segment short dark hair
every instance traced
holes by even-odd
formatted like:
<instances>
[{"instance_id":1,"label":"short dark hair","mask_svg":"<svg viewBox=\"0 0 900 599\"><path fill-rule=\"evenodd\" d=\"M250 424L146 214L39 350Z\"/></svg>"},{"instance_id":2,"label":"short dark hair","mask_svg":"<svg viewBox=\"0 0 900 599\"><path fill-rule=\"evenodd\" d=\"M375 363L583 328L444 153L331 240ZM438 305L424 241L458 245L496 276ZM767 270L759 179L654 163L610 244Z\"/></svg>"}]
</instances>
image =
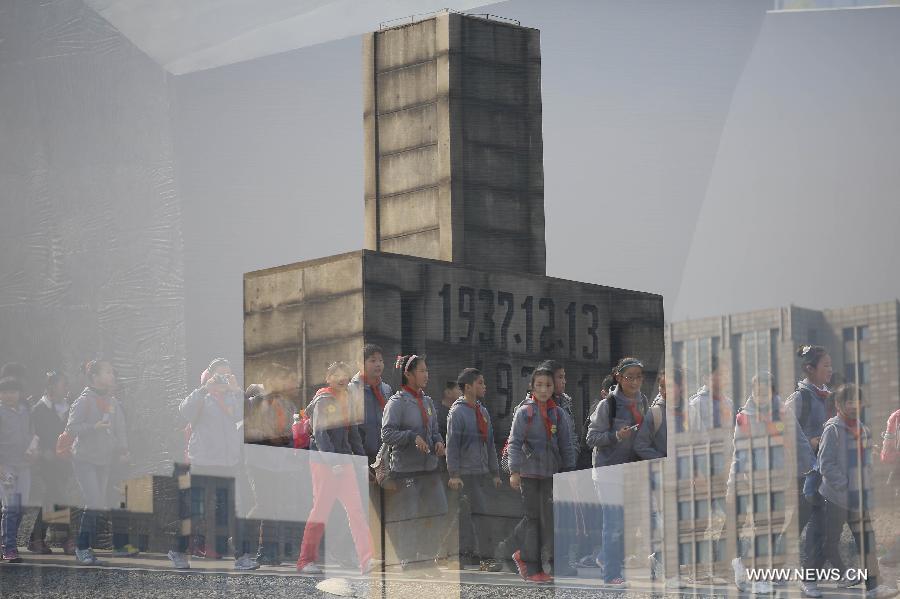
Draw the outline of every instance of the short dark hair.
<instances>
[{"instance_id":1,"label":"short dark hair","mask_svg":"<svg viewBox=\"0 0 900 599\"><path fill-rule=\"evenodd\" d=\"M550 377L552 380L554 377L554 372L549 369L541 367L537 367L532 373L530 381L530 388L533 389L535 379L540 376Z\"/></svg>"},{"instance_id":2,"label":"short dark hair","mask_svg":"<svg viewBox=\"0 0 900 599\"><path fill-rule=\"evenodd\" d=\"M807 368L817 368L819 363L828 353L826 349L822 346L816 345L807 345L799 346L796 353L801 359L802 366L805 372Z\"/></svg>"},{"instance_id":3,"label":"short dark hair","mask_svg":"<svg viewBox=\"0 0 900 599\"><path fill-rule=\"evenodd\" d=\"M395 363L395 368L401 370L401 380L404 385L408 383L407 372L415 369L420 361L425 361L425 355L410 354L408 355L399 355Z\"/></svg>"},{"instance_id":4,"label":"short dark hair","mask_svg":"<svg viewBox=\"0 0 900 599\"><path fill-rule=\"evenodd\" d=\"M601 390L606 390L607 392L611 390L616 384L615 377L611 374L607 374L604 378L601 383Z\"/></svg>"},{"instance_id":5,"label":"short dark hair","mask_svg":"<svg viewBox=\"0 0 900 599\"><path fill-rule=\"evenodd\" d=\"M18 378L11 376L7 376L0 379L0 392L16 391L21 394L25 392L22 384Z\"/></svg>"},{"instance_id":6,"label":"short dark hair","mask_svg":"<svg viewBox=\"0 0 900 599\"><path fill-rule=\"evenodd\" d=\"M381 346L373 343L368 343L363 346L363 362L375 354L381 354L382 358L384 356L384 352Z\"/></svg>"},{"instance_id":7,"label":"short dark hair","mask_svg":"<svg viewBox=\"0 0 900 599\"><path fill-rule=\"evenodd\" d=\"M566 367L560 362L555 360L550 359L543 362L538 366L538 369L542 369L549 370L554 374L560 370L562 370Z\"/></svg>"},{"instance_id":8,"label":"short dark hair","mask_svg":"<svg viewBox=\"0 0 900 599\"><path fill-rule=\"evenodd\" d=\"M212 360L209 364L207 369L211 375L213 373L214 369L220 366L226 366L231 367L230 363L226 358L219 357Z\"/></svg>"},{"instance_id":9,"label":"short dark hair","mask_svg":"<svg viewBox=\"0 0 900 599\"><path fill-rule=\"evenodd\" d=\"M862 401L862 389L851 383L840 385L834 392L834 400L836 405L843 407L850 401L858 397L861 403Z\"/></svg>"},{"instance_id":10,"label":"short dark hair","mask_svg":"<svg viewBox=\"0 0 900 599\"><path fill-rule=\"evenodd\" d=\"M481 371L475 368L466 368L460 372L460 373L455 384L464 392L466 385L473 385L478 378L484 374Z\"/></svg>"}]
</instances>

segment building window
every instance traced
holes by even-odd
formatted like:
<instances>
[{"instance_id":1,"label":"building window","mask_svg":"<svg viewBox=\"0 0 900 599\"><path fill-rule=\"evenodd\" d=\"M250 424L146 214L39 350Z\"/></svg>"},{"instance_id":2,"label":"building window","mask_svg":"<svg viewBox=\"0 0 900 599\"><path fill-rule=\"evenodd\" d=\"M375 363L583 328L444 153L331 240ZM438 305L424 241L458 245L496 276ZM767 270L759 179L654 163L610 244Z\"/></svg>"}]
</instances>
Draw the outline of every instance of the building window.
<instances>
[{"instance_id":1,"label":"building window","mask_svg":"<svg viewBox=\"0 0 900 599\"><path fill-rule=\"evenodd\" d=\"M866 340L870 337L869 327L866 324L857 328L857 333L859 341Z\"/></svg>"},{"instance_id":2,"label":"building window","mask_svg":"<svg viewBox=\"0 0 900 599\"><path fill-rule=\"evenodd\" d=\"M703 541L698 541L696 544L697 564L702 564L711 563L710 543L707 539Z\"/></svg>"},{"instance_id":3,"label":"building window","mask_svg":"<svg viewBox=\"0 0 900 599\"><path fill-rule=\"evenodd\" d=\"M766 451L766 447L760 448L753 448L753 471L763 471L767 468Z\"/></svg>"},{"instance_id":4,"label":"building window","mask_svg":"<svg viewBox=\"0 0 900 599\"><path fill-rule=\"evenodd\" d=\"M846 342L850 342L854 341L854 327L844 327L843 330L843 340Z\"/></svg>"},{"instance_id":5,"label":"building window","mask_svg":"<svg viewBox=\"0 0 900 599\"><path fill-rule=\"evenodd\" d=\"M712 508L714 513L721 514L725 514L725 507L726 505L724 497L716 497L712 499Z\"/></svg>"},{"instance_id":6,"label":"building window","mask_svg":"<svg viewBox=\"0 0 900 599\"><path fill-rule=\"evenodd\" d=\"M708 467L708 463L707 456L703 454L696 454L694 457L694 476L700 478L707 478Z\"/></svg>"},{"instance_id":7,"label":"building window","mask_svg":"<svg viewBox=\"0 0 900 599\"><path fill-rule=\"evenodd\" d=\"M749 472L749 464L748 464L750 455L749 450L745 449L740 449L735 452L735 466L736 472Z\"/></svg>"},{"instance_id":8,"label":"building window","mask_svg":"<svg viewBox=\"0 0 900 599\"><path fill-rule=\"evenodd\" d=\"M784 535L778 534L772 534L772 554L776 556L784 555L785 550L784 545Z\"/></svg>"},{"instance_id":9,"label":"building window","mask_svg":"<svg viewBox=\"0 0 900 599\"><path fill-rule=\"evenodd\" d=\"M719 452L711 453L711 475L715 476L726 474L724 457L723 453Z\"/></svg>"},{"instance_id":10,"label":"building window","mask_svg":"<svg viewBox=\"0 0 900 599\"><path fill-rule=\"evenodd\" d=\"M692 544L689 542L683 542L679 544L679 565L688 565L692 563Z\"/></svg>"},{"instance_id":11,"label":"building window","mask_svg":"<svg viewBox=\"0 0 900 599\"><path fill-rule=\"evenodd\" d=\"M785 497L784 492L779 491L771 493L771 512L783 512L785 508Z\"/></svg>"},{"instance_id":12,"label":"building window","mask_svg":"<svg viewBox=\"0 0 900 599\"><path fill-rule=\"evenodd\" d=\"M750 507L750 495L738 495L736 506L738 515L748 514Z\"/></svg>"},{"instance_id":13,"label":"building window","mask_svg":"<svg viewBox=\"0 0 900 599\"><path fill-rule=\"evenodd\" d=\"M754 514L765 514L768 510L769 505L770 501L768 494L764 493L755 493L753 497L754 510Z\"/></svg>"},{"instance_id":14,"label":"building window","mask_svg":"<svg viewBox=\"0 0 900 599\"><path fill-rule=\"evenodd\" d=\"M749 557L751 553L752 540L747 537L739 537L737 542L738 554L741 558Z\"/></svg>"},{"instance_id":15,"label":"building window","mask_svg":"<svg viewBox=\"0 0 900 599\"><path fill-rule=\"evenodd\" d=\"M755 553L756 557L764 557L769 555L769 535L759 535L755 537Z\"/></svg>"},{"instance_id":16,"label":"building window","mask_svg":"<svg viewBox=\"0 0 900 599\"><path fill-rule=\"evenodd\" d=\"M205 488L201 487L192 487L190 490L190 514L193 516L205 516Z\"/></svg>"},{"instance_id":17,"label":"building window","mask_svg":"<svg viewBox=\"0 0 900 599\"><path fill-rule=\"evenodd\" d=\"M657 490L659 487L659 482L660 474L658 470L652 470L650 473L650 486L651 490Z\"/></svg>"},{"instance_id":18,"label":"building window","mask_svg":"<svg viewBox=\"0 0 900 599\"><path fill-rule=\"evenodd\" d=\"M771 470L784 470L784 450L783 446L770 446L769 461L769 466Z\"/></svg>"},{"instance_id":19,"label":"building window","mask_svg":"<svg viewBox=\"0 0 900 599\"><path fill-rule=\"evenodd\" d=\"M713 541L713 560L716 562L721 562L726 560L726 544L724 539L720 539Z\"/></svg>"},{"instance_id":20,"label":"building window","mask_svg":"<svg viewBox=\"0 0 900 599\"><path fill-rule=\"evenodd\" d=\"M228 526L229 516L228 488L216 488L215 520L216 526Z\"/></svg>"},{"instance_id":21,"label":"building window","mask_svg":"<svg viewBox=\"0 0 900 599\"><path fill-rule=\"evenodd\" d=\"M691 478L691 458L688 456L681 456L677 458L677 476L678 480L687 480Z\"/></svg>"},{"instance_id":22,"label":"building window","mask_svg":"<svg viewBox=\"0 0 900 599\"><path fill-rule=\"evenodd\" d=\"M703 499L695 500L695 511L694 518L697 520L704 520L708 519L709 513L707 500Z\"/></svg>"},{"instance_id":23,"label":"building window","mask_svg":"<svg viewBox=\"0 0 900 599\"><path fill-rule=\"evenodd\" d=\"M688 521L692 520L691 505L691 501L678 501L678 515L679 521Z\"/></svg>"},{"instance_id":24,"label":"building window","mask_svg":"<svg viewBox=\"0 0 900 599\"><path fill-rule=\"evenodd\" d=\"M869 362L863 361L859 363L859 381L856 380L857 368L857 364L852 362L846 364L845 371L845 380L849 383L853 383L861 385L868 384L870 379L869 372Z\"/></svg>"}]
</instances>

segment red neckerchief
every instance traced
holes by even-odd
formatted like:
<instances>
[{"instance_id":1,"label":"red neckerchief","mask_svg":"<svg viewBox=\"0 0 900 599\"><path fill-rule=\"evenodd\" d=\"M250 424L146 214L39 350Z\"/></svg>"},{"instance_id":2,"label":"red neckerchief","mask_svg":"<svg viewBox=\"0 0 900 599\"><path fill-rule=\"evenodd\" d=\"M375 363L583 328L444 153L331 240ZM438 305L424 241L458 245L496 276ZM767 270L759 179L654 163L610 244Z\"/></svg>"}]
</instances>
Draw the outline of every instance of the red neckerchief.
<instances>
[{"instance_id":1,"label":"red neckerchief","mask_svg":"<svg viewBox=\"0 0 900 599\"><path fill-rule=\"evenodd\" d=\"M417 399L421 414L423 426L427 432L428 429L429 419L423 400L424 394L422 390L416 391L407 385L403 385L402 388Z\"/></svg>"},{"instance_id":2,"label":"red neckerchief","mask_svg":"<svg viewBox=\"0 0 900 599\"><path fill-rule=\"evenodd\" d=\"M817 396L821 399L826 399L831 396L831 392L826 389L820 389L817 385L811 384L815 391Z\"/></svg>"},{"instance_id":3,"label":"red neckerchief","mask_svg":"<svg viewBox=\"0 0 900 599\"><path fill-rule=\"evenodd\" d=\"M638 425L642 424L643 416L637 408L636 405L636 401L626 400L627 406L636 424Z\"/></svg>"},{"instance_id":4,"label":"red neckerchief","mask_svg":"<svg viewBox=\"0 0 900 599\"><path fill-rule=\"evenodd\" d=\"M552 423L549 417L549 410L558 406L552 397L546 401L548 402L541 402L536 399L534 400L539 406L541 417L543 421L547 436L547 439L550 440L552 436Z\"/></svg>"},{"instance_id":5,"label":"red neckerchief","mask_svg":"<svg viewBox=\"0 0 900 599\"><path fill-rule=\"evenodd\" d=\"M370 382L365 375L361 375L363 383L371 388L382 410L386 407L386 401L384 397L380 387L382 380L381 378L374 382Z\"/></svg>"},{"instance_id":6,"label":"red neckerchief","mask_svg":"<svg viewBox=\"0 0 900 599\"><path fill-rule=\"evenodd\" d=\"M474 410L476 415L476 420L479 433L483 442L487 443L488 433L487 421L484 416L479 403L476 401L475 405L469 404L467 401L463 404Z\"/></svg>"}]
</instances>

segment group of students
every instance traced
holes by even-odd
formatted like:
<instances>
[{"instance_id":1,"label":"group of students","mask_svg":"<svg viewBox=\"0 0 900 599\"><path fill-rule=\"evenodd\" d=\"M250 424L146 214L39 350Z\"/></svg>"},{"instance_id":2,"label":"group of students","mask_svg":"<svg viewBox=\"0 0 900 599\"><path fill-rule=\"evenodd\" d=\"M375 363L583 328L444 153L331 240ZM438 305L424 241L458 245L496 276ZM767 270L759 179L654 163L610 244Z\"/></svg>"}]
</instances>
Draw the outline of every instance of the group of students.
<instances>
[{"instance_id":1,"label":"group of students","mask_svg":"<svg viewBox=\"0 0 900 599\"><path fill-rule=\"evenodd\" d=\"M109 361L93 360L84 365L83 372L87 385L75 401L69 403L66 376L54 371L47 373L45 391L40 400L27 401L23 378L17 368L7 369L0 381L0 502L2 506L2 559L11 563L22 562L16 545L19 527L26 506L31 504L33 479L40 503L28 548L39 555L53 553L46 536L51 530L44 520L44 510L62 502L68 482L74 477L83 498L83 507L75 539L68 535L67 525L62 527L66 537L62 542L65 553L74 555L78 563L88 565L99 563L91 548L96 541L98 517L107 508L111 472L116 464L127 464L130 460L124 415L114 395L116 387L115 371ZM115 548L114 556L132 556L139 552L134 546L123 543Z\"/></svg>"},{"instance_id":2,"label":"group of students","mask_svg":"<svg viewBox=\"0 0 900 599\"><path fill-rule=\"evenodd\" d=\"M726 505L733 514L738 481L749 481L752 474L753 444L782 447L787 481L795 488L796 507L774 541L782 544L785 531L794 530L801 539L800 556L802 570L821 572L827 561L840 573L839 588L848 588L865 582L866 596L873 598L888 598L898 594L897 588L879 584L879 561L876 556L876 542L871 523L875 479L872 470L875 446L868 428L860 419L864 398L861 388L853 384L842 384L832 391L828 387L833 375L831 356L823 346L803 345L797 351L804 377L783 404L776 392L771 372L760 372L752 378L750 396L732 419L727 408L731 401L723 397L717 406L710 391L706 397L693 397L689 402L689 429L706 430L728 425L734 427L734 451L727 484ZM767 594L773 592L773 581L749 580L744 560L751 558L752 536L749 542L738 544L739 554L733 561L736 585L740 590L757 594ZM841 552L841 538L845 525L850 528L860 560L859 567L868 571L865 581L850 576ZM900 447L896 441L896 431L900 418L900 409L889 420L881 456L886 463L895 463ZM818 580L800 580L801 593L806 597L822 597ZM899 536L881 563L887 565L898 565ZM752 535L753 515L751 511L745 516ZM715 423L712 418L719 408L720 417Z\"/></svg>"},{"instance_id":3,"label":"group of students","mask_svg":"<svg viewBox=\"0 0 900 599\"><path fill-rule=\"evenodd\" d=\"M307 522L297 568L304 573L320 573L317 550L326 518L336 498L345 506L363 572L374 567L368 530L360 503L357 479L345 455L367 456L383 489L384 512L388 523L396 523L393 541L401 570L414 569L424 575L435 575L444 534L424 534L417 524L448 514L447 489L459 495L454 522L460 525L460 556L484 556L488 489L503 486L503 473L508 473L509 486L520 495L522 516L507 537L496 545L492 570L511 569L533 584L551 582L554 569L553 474L575 469L581 443L577 437L571 398L565 392L565 367L554 360L543 363L532 372L527 397L516 407L506 442L499 457L490 413L485 404L487 389L483 374L475 368L462 369L457 379L458 398L436 405L425 392L429 378L425 357L413 354L398 357L394 365L400 373L401 387L395 393L383 379L384 359L381 347L365 345L360 372L351 378L349 367L340 362L329 366L326 385L310 404L313 448L327 455L311 458L314 504ZM644 365L631 357L621 359L613 370L609 392L596 406L589 420L585 442L592 451L594 467L665 456L666 448L665 391L651 404L641 392ZM619 538L604 543L605 580L609 585L624 587L621 505L604 509L604 540ZM362 399L363 414L353 418L352 396ZM441 406L446 410L446 436L441 431Z\"/></svg>"}]
</instances>

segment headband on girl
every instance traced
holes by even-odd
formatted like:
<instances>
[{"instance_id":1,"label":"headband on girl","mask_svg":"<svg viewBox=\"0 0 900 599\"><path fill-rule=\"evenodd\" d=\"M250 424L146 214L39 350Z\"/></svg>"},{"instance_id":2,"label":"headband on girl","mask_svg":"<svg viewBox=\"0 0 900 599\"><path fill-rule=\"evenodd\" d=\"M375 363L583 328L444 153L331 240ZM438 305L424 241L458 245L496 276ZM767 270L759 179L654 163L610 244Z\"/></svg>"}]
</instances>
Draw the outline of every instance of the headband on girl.
<instances>
[{"instance_id":1,"label":"headband on girl","mask_svg":"<svg viewBox=\"0 0 900 599\"><path fill-rule=\"evenodd\" d=\"M420 356L413 354L406 359L405 365L403 363L405 356L401 355L398 355L395 364L395 369L401 368L401 364L403 364L402 372L406 373L409 369L410 365L415 359Z\"/></svg>"},{"instance_id":2,"label":"headband on girl","mask_svg":"<svg viewBox=\"0 0 900 599\"><path fill-rule=\"evenodd\" d=\"M639 360L635 359L629 359L617 367L615 370L616 373L620 373L626 369L630 367L638 367L642 369L645 367Z\"/></svg>"}]
</instances>

